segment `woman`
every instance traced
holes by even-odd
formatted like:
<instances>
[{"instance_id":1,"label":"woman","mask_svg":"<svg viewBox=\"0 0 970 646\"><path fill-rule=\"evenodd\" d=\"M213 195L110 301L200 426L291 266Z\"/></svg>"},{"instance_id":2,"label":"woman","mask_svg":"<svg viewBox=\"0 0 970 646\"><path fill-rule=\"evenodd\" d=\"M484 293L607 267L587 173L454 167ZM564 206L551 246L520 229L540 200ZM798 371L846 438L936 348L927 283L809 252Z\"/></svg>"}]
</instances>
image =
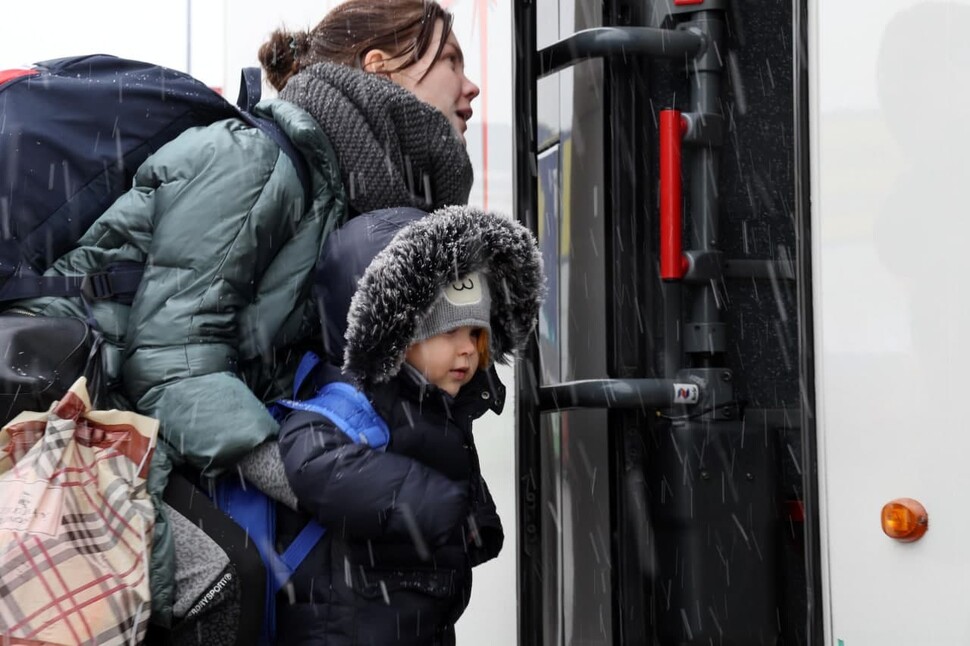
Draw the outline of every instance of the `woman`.
<instances>
[{"instance_id":1,"label":"woman","mask_svg":"<svg viewBox=\"0 0 970 646\"><path fill-rule=\"evenodd\" d=\"M304 204L302 184L291 161L263 132L235 119L187 131L153 155L137 170L133 187L100 217L73 250L56 262L48 274L94 273L117 262L137 262L147 266L139 291L131 304L109 301L82 303L74 299L35 299L18 305L39 315L92 315L107 340L103 353L107 378L115 384L111 403L160 419L162 429L149 480L158 515L152 557L153 622L167 627L212 605L211 588L190 587L191 581L222 581L233 563L208 558L210 569L175 583L173 525L185 544L199 545L193 525L163 506L161 497L174 467L185 464L208 475L219 475L279 432L264 403L285 394L300 354L293 346L312 337L319 324L309 295L312 270L325 237L347 217L379 208L409 206L426 210L466 202L473 176L462 136L479 89L465 77L460 46L451 31L451 15L428 0L350 0L334 9L312 31L292 33L277 31L259 52L270 82L280 90L280 98L259 104L257 114L275 121L309 163L312 203ZM241 604L250 605L253 586L243 586ZM237 611L240 623L251 620L251 611Z\"/></svg>"}]
</instances>

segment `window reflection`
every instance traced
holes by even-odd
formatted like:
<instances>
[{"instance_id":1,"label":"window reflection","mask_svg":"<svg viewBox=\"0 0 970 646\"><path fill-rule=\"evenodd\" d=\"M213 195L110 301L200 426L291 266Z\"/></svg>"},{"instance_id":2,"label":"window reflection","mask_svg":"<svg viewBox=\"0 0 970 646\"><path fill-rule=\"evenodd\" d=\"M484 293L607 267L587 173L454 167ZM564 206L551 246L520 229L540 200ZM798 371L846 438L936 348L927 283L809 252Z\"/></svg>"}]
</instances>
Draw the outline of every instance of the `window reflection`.
<instances>
[{"instance_id":1,"label":"window reflection","mask_svg":"<svg viewBox=\"0 0 970 646\"><path fill-rule=\"evenodd\" d=\"M539 240L549 283L549 295L540 316L540 347L541 381L545 384L606 376L606 287L604 201L604 172L603 65L591 60L540 81L537 94L539 156L537 162ZM605 411L570 411L543 413L542 426L543 641L547 645L612 643L612 586L607 418ZM547 46L574 31L600 24L603 7L600 2L578 2L572 7L549 0L540 0L537 6L539 47ZM557 18L559 30L553 39L548 28Z\"/></svg>"}]
</instances>

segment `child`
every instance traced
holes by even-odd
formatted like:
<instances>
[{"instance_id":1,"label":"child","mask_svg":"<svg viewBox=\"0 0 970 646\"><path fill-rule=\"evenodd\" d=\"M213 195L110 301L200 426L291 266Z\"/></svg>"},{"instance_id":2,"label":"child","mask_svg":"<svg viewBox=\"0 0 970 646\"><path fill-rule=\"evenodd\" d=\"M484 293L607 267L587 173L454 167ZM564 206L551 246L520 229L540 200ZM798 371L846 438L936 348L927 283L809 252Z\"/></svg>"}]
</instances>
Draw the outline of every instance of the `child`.
<instances>
[{"instance_id":1,"label":"child","mask_svg":"<svg viewBox=\"0 0 970 646\"><path fill-rule=\"evenodd\" d=\"M326 418L313 412L294 411L281 425L280 447L288 479L302 507L329 530L293 576L289 598L279 600L277 628L280 643L453 645L454 625L469 601L472 567L497 556L504 540L502 526L481 473L471 423L489 409L501 412L505 392L490 364L506 360L527 341L535 323L543 290L541 263L533 236L522 226L506 218L463 207L451 207L428 215L412 209L385 210L357 217L329 238L318 269L318 297L324 325L325 351L331 361L313 376L314 388L336 380L350 381L364 392L390 429L390 442L383 453L351 441ZM278 534L284 545L301 527L284 515L279 522Z\"/></svg>"}]
</instances>

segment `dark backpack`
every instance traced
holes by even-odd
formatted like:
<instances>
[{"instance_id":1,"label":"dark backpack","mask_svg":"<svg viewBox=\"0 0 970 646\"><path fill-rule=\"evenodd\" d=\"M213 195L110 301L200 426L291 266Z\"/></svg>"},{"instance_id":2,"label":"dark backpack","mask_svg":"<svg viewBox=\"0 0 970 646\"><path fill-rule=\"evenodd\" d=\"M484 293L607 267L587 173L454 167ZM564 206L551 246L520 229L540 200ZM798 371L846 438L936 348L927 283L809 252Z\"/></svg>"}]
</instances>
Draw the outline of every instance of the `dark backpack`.
<instances>
[{"instance_id":1,"label":"dark backpack","mask_svg":"<svg viewBox=\"0 0 970 646\"><path fill-rule=\"evenodd\" d=\"M107 298L129 302L140 283L143 267L130 262L107 267L103 273L82 276L46 277L40 275L58 258L74 247L81 234L131 185L134 173L149 155L190 127L207 125L228 118L239 118L267 134L293 162L303 186L305 205L310 206L309 170L303 157L275 122L251 114L261 94L259 68L244 68L237 107L202 82L186 74L156 65L102 54L44 61L28 69L0 71L0 310L11 301L40 296L83 296L90 301ZM0 313L0 347L9 350L0 366L0 421L6 421L24 410L45 410L82 374L88 375L93 398L99 395L97 372L98 331L78 320L55 318L42 322Z\"/></svg>"},{"instance_id":2,"label":"dark backpack","mask_svg":"<svg viewBox=\"0 0 970 646\"><path fill-rule=\"evenodd\" d=\"M140 279L140 267L109 268L103 275L51 280L38 277L57 259L72 248L83 233L131 185L133 174L149 155L190 127L206 125L228 118L240 118L271 136L297 167L309 207L309 175L305 161L275 122L254 116L251 111L260 98L259 68L243 69L238 107L233 105L202 82L186 74L153 64L100 54L44 61L28 69L0 71L0 303L35 296L74 296L82 292L91 298L105 298L133 292Z\"/></svg>"}]
</instances>

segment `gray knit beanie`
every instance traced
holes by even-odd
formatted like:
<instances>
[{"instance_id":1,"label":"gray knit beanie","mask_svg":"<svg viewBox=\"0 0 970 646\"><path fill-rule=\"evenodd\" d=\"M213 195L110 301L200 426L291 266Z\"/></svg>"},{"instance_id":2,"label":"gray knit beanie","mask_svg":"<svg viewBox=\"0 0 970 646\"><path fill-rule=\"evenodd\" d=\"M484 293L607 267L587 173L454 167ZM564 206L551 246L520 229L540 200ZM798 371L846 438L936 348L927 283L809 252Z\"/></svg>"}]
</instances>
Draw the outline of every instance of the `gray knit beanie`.
<instances>
[{"instance_id":1,"label":"gray knit beanie","mask_svg":"<svg viewBox=\"0 0 970 646\"><path fill-rule=\"evenodd\" d=\"M417 327L413 342L418 342L459 327L468 326L482 328L491 331L490 320L491 306L490 289L484 275L479 272L472 272L458 280L447 285L437 299L429 312Z\"/></svg>"}]
</instances>

